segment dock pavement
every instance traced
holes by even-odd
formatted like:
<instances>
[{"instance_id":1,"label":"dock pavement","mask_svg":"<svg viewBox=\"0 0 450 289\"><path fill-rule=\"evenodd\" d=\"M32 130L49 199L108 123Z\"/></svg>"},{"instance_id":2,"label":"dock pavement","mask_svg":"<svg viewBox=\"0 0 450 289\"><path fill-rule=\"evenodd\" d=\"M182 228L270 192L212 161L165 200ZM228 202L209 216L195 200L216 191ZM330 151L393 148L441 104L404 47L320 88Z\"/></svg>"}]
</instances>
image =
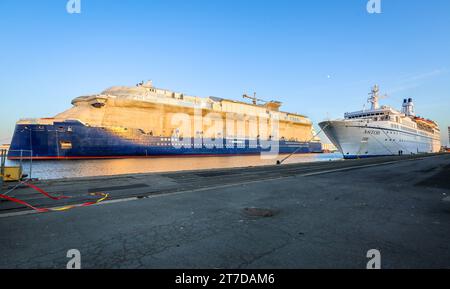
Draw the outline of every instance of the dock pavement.
<instances>
[{"instance_id":1,"label":"dock pavement","mask_svg":"<svg viewBox=\"0 0 450 289\"><path fill-rule=\"evenodd\" d=\"M339 161L209 170L34 181L33 184L53 196L65 196L70 198L55 200L21 184L7 195L27 202L38 208L59 208L69 205L77 206L87 202L96 202L101 194L107 194L108 198L95 205L67 210L41 213L17 203L0 200L0 268L65 268L68 261L66 256L68 249L80 250L82 268L269 268L366 268L367 252L373 248L381 251L382 268L450 268L450 154L439 154L426 156L407 156L345 161ZM1 191L6 191L14 185L10 184Z\"/></svg>"}]
</instances>

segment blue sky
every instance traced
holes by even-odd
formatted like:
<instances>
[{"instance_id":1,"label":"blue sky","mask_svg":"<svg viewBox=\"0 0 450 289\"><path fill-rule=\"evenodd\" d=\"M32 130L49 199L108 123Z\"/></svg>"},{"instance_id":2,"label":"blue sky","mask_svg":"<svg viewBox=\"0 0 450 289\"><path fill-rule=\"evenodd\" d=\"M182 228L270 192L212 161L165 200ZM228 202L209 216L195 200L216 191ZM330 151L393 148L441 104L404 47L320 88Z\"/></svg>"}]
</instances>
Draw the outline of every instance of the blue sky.
<instances>
[{"instance_id":1,"label":"blue sky","mask_svg":"<svg viewBox=\"0 0 450 289\"><path fill-rule=\"evenodd\" d=\"M241 94L256 92L262 99L276 99L284 102L284 110L306 114L316 123L327 118L343 117L344 112L362 109L371 85L379 83L382 91L390 96L382 102L400 109L403 97L414 97L418 114L438 121L443 132L444 144L448 144L447 129L450 123L450 0L381 0L383 14L368 14L366 8L367 0L297 0L293 1L237 0L165 0L161 1L151 0L81 0L81 14L68 14L65 7L68 0L0 0L0 142L8 142L13 132L15 122L20 118L52 116L70 107L70 101L76 96L97 93L112 85L133 85L141 80L152 79L156 86L201 96L216 96L241 100Z\"/></svg>"}]
</instances>

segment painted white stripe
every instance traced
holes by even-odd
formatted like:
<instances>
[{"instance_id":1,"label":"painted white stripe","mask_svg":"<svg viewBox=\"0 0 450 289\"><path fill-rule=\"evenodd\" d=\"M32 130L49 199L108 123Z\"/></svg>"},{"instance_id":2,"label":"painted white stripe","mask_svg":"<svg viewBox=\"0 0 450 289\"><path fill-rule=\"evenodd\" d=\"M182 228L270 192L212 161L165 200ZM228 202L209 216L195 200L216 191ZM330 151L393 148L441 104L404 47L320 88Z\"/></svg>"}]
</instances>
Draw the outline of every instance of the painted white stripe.
<instances>
[{"instance_id":1,"label":"painted white stripe","mask_svg":"<svg viewBox=\"0 0 450 289\"><path fill-rule=\"evenodd\" d=\"M352 170L363 168L367 168L372 167L385 165L392 164L404 161L406 160L401 160L403 161L392 161L375 164L363 165L359 166L355 166L343 168L336 169L323 171L315 172L304 174L300 175L304 177L319 175L332 173L337 172Z\"/></svg>"}]
</instances>

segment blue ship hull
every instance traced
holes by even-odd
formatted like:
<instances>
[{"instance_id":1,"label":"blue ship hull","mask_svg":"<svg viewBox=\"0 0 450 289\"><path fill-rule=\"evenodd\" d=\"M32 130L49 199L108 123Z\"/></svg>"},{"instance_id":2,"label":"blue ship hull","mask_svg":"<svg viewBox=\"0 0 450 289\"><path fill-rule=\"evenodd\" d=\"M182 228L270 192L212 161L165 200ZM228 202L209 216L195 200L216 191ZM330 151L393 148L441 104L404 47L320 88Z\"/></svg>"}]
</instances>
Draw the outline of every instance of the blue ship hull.
<instances>
[{"instance_id":1,"label":"blue ship hull","mask_svg":"<svg viewBox=\"0 0 450 289\"><path fill-rule=\"evenodd\" d=\"M282 140L271 143L273 147L267 147L266 143L258 140L224 140L219 143L213 139L176 139L169 137L162 137L149 135L140 130L125 130L119 133L106 128L85 126L82 122L68 120L63 122L56 122L52 125L30 124L17 124L8 155L8 159L30 159L74 159L107 158L145 157L164 156L207 156L211 155L220 156L235 155L258 154L274 150L281 154L296 153L322 153L321 142L295 142Z\"/></svg>"}]
</instances>

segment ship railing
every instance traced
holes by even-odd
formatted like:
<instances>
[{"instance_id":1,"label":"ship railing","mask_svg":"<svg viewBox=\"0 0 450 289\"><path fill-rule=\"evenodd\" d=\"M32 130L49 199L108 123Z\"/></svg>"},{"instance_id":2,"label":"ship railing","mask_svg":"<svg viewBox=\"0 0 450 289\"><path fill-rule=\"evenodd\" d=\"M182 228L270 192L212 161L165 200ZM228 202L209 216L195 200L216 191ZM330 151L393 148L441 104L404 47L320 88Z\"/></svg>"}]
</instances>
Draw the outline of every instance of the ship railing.
<instances>
[{"instance_id":1,"label":"ship railing","mask_svg":"<svg viewBox=\"0 0 450 289\"><path fill-rule=\"evenodd\" d=\"M20 154L19 153L20 158L19 159L19 163L20 171L23 171L23 162L25 158L30 160L29 167L29 172L28 179L32 179L32 175L33 157L33 151L31 150L8 150L8 151L4 153L8 154L11 152L19 152ZM29 154L29 158L28 156Z\"/></svg>"},{"instance_id":2,"label":"ship railing","mask_svg":"<svg viewBox=\"0 0 450 289\"><path fill-rule=\"evenodd\" d=\"M53 124L55 119L53 118L27 118L23 119L20 119L17 124L28 125L49 125Z\"/></svg>"}]
</instances>

